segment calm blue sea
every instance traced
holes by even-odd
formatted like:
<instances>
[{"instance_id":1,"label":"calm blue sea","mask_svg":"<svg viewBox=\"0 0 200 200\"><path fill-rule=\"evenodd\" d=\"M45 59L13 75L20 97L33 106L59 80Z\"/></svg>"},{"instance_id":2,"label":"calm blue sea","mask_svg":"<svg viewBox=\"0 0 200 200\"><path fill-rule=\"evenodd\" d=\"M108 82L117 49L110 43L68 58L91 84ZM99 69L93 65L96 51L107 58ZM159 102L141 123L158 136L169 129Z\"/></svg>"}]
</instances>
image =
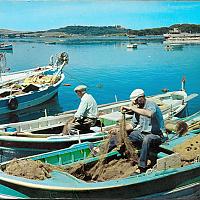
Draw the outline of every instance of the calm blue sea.
<instances>
[{"instance_id":1,"label":"calm blue sea","mask_svg":"<svg viewBox=\"0 0 200 200\"><path fill-rule=\"evenodd\" d=\"M26 110L23 114L4 116L0 123L4 123L15 119L24 120L33 119L44 115L44 110L46 107L48 115L50 115L77 108L79 104L79 100L73 90L78 84L84 84L88 86L90 92L95 98L98 104L109 103L118 100L123 100L127 99L134 88L143 88L148 96L160 93L163 88L167 88L171 91L181 89L181 78L186 75L186 89L188 93L200 93L200 81L199 77L200 73L200 45L185 45L181 48L170 51L166 50L164 45L161 41L153 42L148 42L146 45L140 44L137 49L127 49L126 46L129 42L122 39L118 41L112 40L98 41L100 40L76 40L69 42L60 41L62 44L50 45L46 44L37 40L28 41L19 39L12 41L14 46L13 51L6 54L7 60L7 66L11 68L11 71L15 71L27 69L48 64L51 55L64 51L69 54L69 64L64 68L65 78L63 83L72 84L67 87L62 85L59 89L58 96L46 103L33 109ZM190 102L188 106L188 111L191 114L200 110L200 96Z\"/></svg>"}]
</instances>

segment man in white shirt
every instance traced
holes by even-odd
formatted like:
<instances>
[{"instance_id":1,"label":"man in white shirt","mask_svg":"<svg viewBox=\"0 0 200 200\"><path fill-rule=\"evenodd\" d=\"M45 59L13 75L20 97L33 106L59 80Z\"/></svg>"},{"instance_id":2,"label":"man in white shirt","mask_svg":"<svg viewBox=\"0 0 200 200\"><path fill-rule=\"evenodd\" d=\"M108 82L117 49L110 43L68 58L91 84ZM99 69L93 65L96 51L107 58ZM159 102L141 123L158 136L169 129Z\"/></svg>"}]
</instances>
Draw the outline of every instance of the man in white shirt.
<instances>
[{"instance_id":1,"label":"man in white shirt","mask_svg":"<svg viewBox=\"0 0 200 200\"><path fill-rule=\"evenodd\" d=\"M96 123L98 112L97 104L95 100L92 96L93 95L89 94L86 92L87 86L83 85L78 85L74 90L77 94L81 101L77 110L75 114L74 113L74 118L71 124L68 125L70 126L65 126L62 133L65 134L73 129L77 129L82 131L83 133L89 131L91 126L94 126Z\"/></svg>"}]
</instances>

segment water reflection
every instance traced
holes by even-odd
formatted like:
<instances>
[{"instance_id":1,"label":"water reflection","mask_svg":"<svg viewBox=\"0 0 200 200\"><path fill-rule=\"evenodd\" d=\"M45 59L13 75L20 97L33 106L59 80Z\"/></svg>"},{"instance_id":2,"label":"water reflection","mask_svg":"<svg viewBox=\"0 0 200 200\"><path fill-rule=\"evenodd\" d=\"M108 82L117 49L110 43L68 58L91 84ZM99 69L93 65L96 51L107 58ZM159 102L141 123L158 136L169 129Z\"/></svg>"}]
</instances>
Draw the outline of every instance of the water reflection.
<instances>
[{"instance_id":1,"label":"water reflection","mask_svg":"<svg viewBox=\"0 0 200 200\"><path fill-rule=\"evenodd\" d=\"M53 98L46 102L40 105L27 109L11 113L3 115L0 116L0 124L13 123L15 123L21 121L26 121L35 119L46 116L45 115L45 114L50 115L54 115L63 111L62 108L59 103L58 99L58 95L57 95L53 97Z\"/></svg>"},{"instance_id":2,"label":"water reflection","mask_svg":"<svg viewBox=\"0 0 200 200\"><path fill-rule=\"evenodd\" d=\"M166 51L182 51L183 49L183 45L181 44L166 44L168 45L164 45L166 46L164 47Z\"/></svg>"},{"instance_id":3,"label":"water reflection","mask_svg":"<svg viewBox=\"0 0 200 200\"><path fill-rule=\"evenodd\" d=\"M6 53L13 54L13 49L9 50L4 50L0 49L0 53Z\"/></svg>"},{"instance_id":4,"label":"water reflection","mask_svg":"<svg viewBox=\"0 0 200 200\"><path fill-rule=\"evenodd\" d=\"M15 158L19 158L29 156L38 154L47 152L47 150L45 151L43 150L39 150L39 149L35 151L30 150L21 148L22 149L8 148L4 147L0 147L0 162L5 162L11 160Z\"/></svg>"}]
</instances>

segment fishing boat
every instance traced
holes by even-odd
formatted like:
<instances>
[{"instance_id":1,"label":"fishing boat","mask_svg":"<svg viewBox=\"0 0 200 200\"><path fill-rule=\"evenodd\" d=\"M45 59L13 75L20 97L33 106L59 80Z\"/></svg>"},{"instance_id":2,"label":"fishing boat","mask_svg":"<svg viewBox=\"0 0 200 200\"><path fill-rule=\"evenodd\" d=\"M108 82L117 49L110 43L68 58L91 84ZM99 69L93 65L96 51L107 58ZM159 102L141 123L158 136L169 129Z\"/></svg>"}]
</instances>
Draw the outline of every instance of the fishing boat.
<instances>
[{"instance_id":1,"label":"fishing boat","mask_svg":"<svg viewBox=\"0 0 200 200\"><path fill-rule=\"evenodd\" d=\"M1 86L0 91L0 114L2 114L14 112L28 108L42 103L48 100L54 96L58 91L58 88L61 84L64 79L64 75L62 72L62 70L64 66L68 61L67 55L63 53L56 61L54 67L51 68L38 73L34 74L23 79L17 81L11 80L9 83L5 84L5 83Z\"/></svg>"},{"instance_id":2,"label":"fishing boat","mask_svg":"<svg viewBox=\"0 0 200 200\"><path fill-rule=\"evenodd\" d=\"M77 110L70 110L72 111L67 111L53 116L49 116L45 115L44 117L39 118L35 120L20 122L0 125L0 129L6 131L10 128L18 132L46 133L50 132L54 133L62 130L62 128L66 123L66 121L70 119L74 114ZM167 92L163 94L154 95L152 96L148 96L147 99L154 100L160 108L163 114L165 119L169 118L173 116L180 116L184 112L188 102L197 96L199 94L192 94L188 95L185 91L181 90L179 91ZM116 124L121 118L120 110L121 106L127 106L130 104L130 100L125 100L106 104L98 105L99 113L99 118L102 122L102 126L106 126ZM132 117L127 115L127 119L128 118Z\"/></svg>"},{"instance_id":3,"label":"fishing boat","mask_svg":"<svg viewBox=\"0 0 200 200\"><path fill-rule=\"evenodd\" d=\"M56 41L50 41L48 42L49 41L45 42L45 44L54 45L56 44Z\"/></svg>"},{"instance_id":4,"label":"fishing boat","mask_svg":"<svg viewBox=\"0 0 200 200\"><path fill-rule=\"evenodd\" d=\"M42 152L47 152L51 150L54 150L68 147L76 143L80 143L86 141L90 141L101 140L106 136L106 132L102 131L114 126L122 119L122 115L120 111L120 106L130 105L130 100L126 100L128 101L124 101L101 105L99 105L99 123L95 126L90 128L90 132L82 134L81 132L77 131L72 135L61 135L62 130L67 121L71 119L76 111L74 110L62 113L58 115L54 116L48 116L44 117L34 120L4 125L0 125L0 134L1 156L3 160L9 159L13 157L21 157L24 155L31 155ZM175 92L170 92L149 97L148 98L156 102L160 107L162 111L165 120L169 119L180 114L184 111L188 101L195 97L197 95L193 94L188 96L184 91L177 91ZM132 116L127 114L125 119L130 120Z\"/></svg>"},{"instance_id":5,"label":"fishing boat","mask_svg":"<svg viewBox=\"0 0 200 200\"><path fill-rule=\"evenodd\" d=\"M0 50L12 50L13 48L12 44L10 44L0 43Z\"/></svg>"},{"instance_id":6,"label":"fishing boat","mask_svg":"<svg viewBox=\"0 0 200 200\"><path fill-rule=\"evenodd\" d=\"M199 122L200 118L200 112L183 119L189 126L188 132L183 135L178 135L175 133L170 133L168 136L168 140L159 147L161 147L157 155L157 164L146 172L139 174L132 174L126 177L103 181L90 181L78 178L71 174L65 171L59 171L57 168L51 171L49 178L42 180L29 179L24 177L14 176L5 172L5 169L12 161L1 163L0 180L0 184L16 191L31 198L66 198L75 199L79 198L96 199L100 197L104 199L108 199L111 197L114 199L138 199L152 199L152 197L160 197L167 198L167 196L173 197L173 190L175 196L179 197L186 193L186 188L189 188L188 193L199 189L195 187L191 191L191 186L199 186L200 161L197 154L195 155L195 159L186 164L182 163L180 154L175 152L174 148L183 143L199 136L200 130ZM18 159L17 162L28 160L40 161L46 164L50 164L54 166L61 166L64 168L71 166L76 163L84 164L85 170L98 161L102 155L95 155L93 151L94 147L98 147L101 143L101 141L93 143L89 142L74 145L69 148L59 150L51 152ZM114 158L118 159L122 156L116 149L104 155L105 162L108 163ZM194 122L198 124L198 128L192 129Z\"/></svg>"},{"instance_id":7,"label":"fishing boat","mask_svg":"<svg viewBox=\"0 0 200 200\"><path fill-rule=\"evenodd\" d=\"M57 64L55 66L53 62L52 61L53 57L52 55L50 59L50 63L49 65L37 67L25 70L20 71L10 72L10 68L7 67L7 64L6 57L5 53L0 53L0 87L1 87L6 84L19 81L31 76L38 75L47 71L55 69L58 67ZM61 52L59 56L58 54L57 57L58 57L62 54Z\"/></svg>"}]
</instances>

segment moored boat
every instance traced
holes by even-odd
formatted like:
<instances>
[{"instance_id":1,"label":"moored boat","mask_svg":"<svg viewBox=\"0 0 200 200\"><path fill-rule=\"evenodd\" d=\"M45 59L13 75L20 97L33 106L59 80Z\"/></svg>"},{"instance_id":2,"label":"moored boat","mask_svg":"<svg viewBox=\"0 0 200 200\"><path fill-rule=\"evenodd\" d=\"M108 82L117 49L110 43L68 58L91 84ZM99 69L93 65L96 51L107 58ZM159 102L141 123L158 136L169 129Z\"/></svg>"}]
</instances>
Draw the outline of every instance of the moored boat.
<instances>
[{"instance_id":1,"label":"moored boat","mask_svg":"<svg viewBox=\"0 0 200 200\"><path fill-rule=\"evenodd\" d=\"M161 148L157 155L157 164L150 170L145 173L137 175L133 174L126 177L103 181L89 181L85 179L83 180L72 175L65 171L59 171L57 168L52 171L49 178L42 180L36 180L10 175L5 172L6 165L8 165L13 161L9 161L1 164L0 179L0 183L25 195L31 198L68 198L75 199L79 198L96 199L100 198L104 199L108 199L111 197L116 199L137 198L141 197L142 198L161 193L163 198L171 193L169 191L184 191L180 189L184 187L186 188L192 185L197 185L200 180L199 176L200 170L200 164L197 153L194 160L184 164L182 163L180 155L174 151L174 148L183 143L198 136L200 132L199 125L197 129L191 129L184 135L174 137L174 133L170 134L168 139L165 143L161 145ZM92 143L88 142L71 146L70 148L59 150L47 153L19 159L17 162L28 160L40 161L46 164L50 164L54 166L61 166L65 168L68 166L72 166L76 163L84 163L85 169L99 160L101 155L94 156L91 146L98 147L101 142ZM121 154L115 150L105 155L104 158L108 162L112 157L120 159ZM183 119L190 124L193 121L198 122L200 114L199 112L196 114L191 116L187 119Z\"/></svg>"},{"instance_id":2,"label":"moored boat","mask_svg":"<svg viewBox=\"0 0 200 200\"><path fill-rule=\"evenodd\" d=\"M12 50L13 48L12 44L10 44L0 43L0 50Z\"/></svg>"},{"instance_id":3,"label":"moored boat","mask_svg":"<svg viewBox=\"0 0 200 200\"><path fill-rule=\"evenodd\" d=\"M20 132L25 132L40 133L40 131L47 133L49 133L50 129L61 127L62 130L62 126L65 125L66 121L72 117L77 110L68 111L52 116L45 116L35 120L21 122L5 124L0 126L0 130L4 130L8 127L14 128L15 131ZM155 101L160 108L163 113L165 119L169 118L172 116L180 116L185 109L187 105L188 101L189 101L198 95L196 94L192 94L188 96L185 91L174 91L172 92L167 92L163 94L154 95L152 96L148 96L147 98ZM103 104L98 106L100 117L102 122L105 126L113 124L122 116L119 113L121 106L126 106L130 104L130 100L121 101L105 104Z\"/></svg>"},{"instance_id":4,"label":"moored boat","mask_svg":"<svg viewBox=\"0 0 200 200\"><path fill-rule=\"evenodd\" d=\"M165 49L168 50L182 50L183 48L183 44L173 43L171 44L166 42Z\"/></svg>"},{"instance_id":5,"label":"moored boat","mask_svg":"<svg viewBox=\"0 0 200 200\"><path fill-rule=\"evenodd\" d=\"M199 44L200 42L200 33L195 33L181 32L178 28L174 28L174 29L169 31L169 33L165 34L163 34L163 35L165 39L164 43L165 42L172 44L188 44L192 43L195 44Z\"/></svg>"},{"instance_id":6,"label":"moored boat","mask_svg":"<svg viewBox=\"0 0 200 200\"><path fill-rule=\"evenodd\" d=\"M45 42L45 44L51 44L55 45L56 43L56 41L48 41L50 42Z\"/></svg>"},{"instance_id":7,"label":"moored boat","mask_svg":"<svg viewBox=\"0 0 200 200\"><path fill-rule=\"evenodd\" d=\"M120 107L126 105L130 105L130 100L126 101L116 102L111 104L99 105L99 124L91 128L91 132L83 134L79 133L78 131L73 134L75 135L70 135L62 136L58 134L62 132L63 127L66 123L69 120L74 116L75 110L62 113L60 115L43 117L36 120L22 122L9 124L0 126L1 131L0 133L0 137L1 153L2 157L5 157L6 152L12 152L12 156L20 157L29 151L29 155L33 155L34 153L45 152L49 151L63 148L68 147L75 143L79 143L85 141L91 141L100 140L104 138L106 134L103 130L116 125L122 118L122 115L120 111ZM170 92L153 96L147 98L151 99L157 103L160 107L163 113L165 120L169 119L180 114L186 107L188 100L190 100L193 95L189 96L183 91L177 91L175 92ZM127 120L130 120L131 115L126 115Z\"/></svg>"},{"instance_id":8,"label":"moored boat","mask_svg":"<svg viewBox=\"0 0 200 200\"><path fill-rule=\"evenodd\" d=\"M41 74L47 72L47 71L56 69L58 67L57 65L53 65L53 63L49 64L49 65L37 67L25 70L20 71L10 72L10 69L7 69L6 62L6 57L4 53L0 53L0 62L1 66L0 77L0 87L2 87L4 85L19 81L23 80L28 77Z\"/></svg>"},{"instance_id":9,"label":"moored boat","mask_svg":"<svg viewBox=\"0 0 200 200\"><path fill-rule=\"evenodd\" d=\"M134 44L130 43L131 44L127 44L127 48L137 48L137 44L135 42Z\"/></svg>"},{"instance_id":10,"label":"moored boat","mask_svg":"<svg viewBox=\"0 0 200 200\"><path fill-rule=\"evenodd\" d=\"M51 68L35 74L35 73L23 79L16 81L12 80L8 83L7 84L3 83L2 87L0 89L0 114L2 114L14 112L28 108L42 103L48 100L54 96L57 92L60 85L64 79L64 75L62 72L64 65L68 62L66 53L61 55L65 57L59 57L54 66L54 67Z\"/></svg>"}]
</instances>

